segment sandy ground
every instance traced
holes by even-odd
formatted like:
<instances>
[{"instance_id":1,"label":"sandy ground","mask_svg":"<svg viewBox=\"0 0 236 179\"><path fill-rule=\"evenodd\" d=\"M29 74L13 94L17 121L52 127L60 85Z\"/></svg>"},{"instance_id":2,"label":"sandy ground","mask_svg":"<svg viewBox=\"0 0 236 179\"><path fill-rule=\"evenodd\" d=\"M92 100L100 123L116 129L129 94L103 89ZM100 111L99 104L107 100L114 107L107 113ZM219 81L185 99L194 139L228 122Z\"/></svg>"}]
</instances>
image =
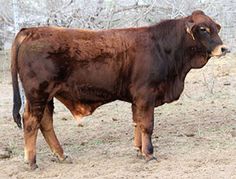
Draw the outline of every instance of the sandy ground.
<instances>
[{"instance_id":1,"label":"sandy ground","mask_svg":"<svg viewBox=\"0 0 236 179\"><path fill-rule=\"evenodd\" d=\"M56 162L40 132L39 134L37 148L37 162L40 168L35 171L28 171L23 161L23 132L17 128L13 121L11 114L12 102L12 93L9 72L4 72L0 79L0 112L1 116L0 123L0 179L17 178L21 179L28 178L108 178L158 178L162 179L169 178L213 178L223 178L227 179L232 178L236 179L236 56L231 54L224 58L220 59L211 59L207 66L200 70L194 70L187 76L185 89L180 99L176 102L159 107L155 109L155 127L153 136L153 140L155 155L158 160L147 163L143 160L138 158L133 147L133 130L130 104L118 101L102 106L96 110L94 114L83 119L79 127L77 123L63 106L57 102L55 108L54 123L56 132L65 152L71 156L73 160L73 164L60 164Z\"/></svg>"}]
</instances>

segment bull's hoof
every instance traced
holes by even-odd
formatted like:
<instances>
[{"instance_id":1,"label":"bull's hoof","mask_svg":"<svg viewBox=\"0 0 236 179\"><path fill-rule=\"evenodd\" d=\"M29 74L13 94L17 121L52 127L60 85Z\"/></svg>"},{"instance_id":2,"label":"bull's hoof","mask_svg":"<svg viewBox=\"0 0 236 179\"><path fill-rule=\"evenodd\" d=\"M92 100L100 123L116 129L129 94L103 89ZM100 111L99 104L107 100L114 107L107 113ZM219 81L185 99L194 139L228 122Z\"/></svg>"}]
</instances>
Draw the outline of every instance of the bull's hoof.
<instances>
[{"instance_id":1,"label":"bull's hoof","mask_svg":"<svg viewBox=\"0 0 236 179\"><path fill-rule=\"evenodd\" d=\"M144 159L144 157L141 152L137 152L136 157L139 159Z\"/></svg>"},{"instance_id":2,"label":"bull's hoof","mask_svg":"<svg viewBox=\"0 0 236 179\"><path fill-rule=\"evenodd\" d=\"M136 156L139 158L143 157L142 156L141 147L134 146L135 151L137 152Z\"/></svg>"},{"instance_id":3,"label":"bull's hoof","mask_svg":"<svg viewBox=\"0 0 236 179\"><path fill-rule=\"evenodd\" d=\"M65 156L64 159L60 160L59 159L59 163L68 164L72 164L73 162L71 157L69 156Z\"/></svg>"},{"instance_id":4,"label":"bull's hoof","mask_svg":"<svg viewBox=\"0 0 236 179\"><path fill-rule=\"evenodd\" d=\"M157 158L153 156L151 157L145 158L146 162L153 161L157 161Z\"/></svg>"},{"instance_id":5,"label":"bull's hoof","mask_svg":"<svg viewBox=\"0 0 236 179\"><path fill-rule=\"evenodd\" d=\"M34 171L35 170L39 167L38 166L36 163L30 165L30 170Z\"/></svg>"},{"instance_id":6,"label":"bull's hoof","mask_svg":"<svg viewBox=\"0 0 236 179\"><path fill-rule=\"evenodd\" d=\"M37 169L38 167L39 166L35 163L31 163L27 160L24 160L24 163L27 171L28 170L33 171Z\"/></svg>"},{"instance_id":7,"label":"bull's hoof","mask_svg":"<svg viewBox=\"0 0 236 179\"><path fill-rule=\"evenodd\" d=\"M144 156L145 158L146 163L149 163L151 161L157 161L157 158L152 155L146 155Z\"/></svg>"},{"instance_id":8,"label":"bull's hoof","mask_svg":"<svg viewBox=\"0 0 236 179\"><path fill-rule=\"evenodd\" d=\"M51 160L52 162L56 162L64 164L72 164L73 162L71 157L66 155L64 158L63 158L56 156L56 158L52 158Z\"/></svg>"}]
</instances>

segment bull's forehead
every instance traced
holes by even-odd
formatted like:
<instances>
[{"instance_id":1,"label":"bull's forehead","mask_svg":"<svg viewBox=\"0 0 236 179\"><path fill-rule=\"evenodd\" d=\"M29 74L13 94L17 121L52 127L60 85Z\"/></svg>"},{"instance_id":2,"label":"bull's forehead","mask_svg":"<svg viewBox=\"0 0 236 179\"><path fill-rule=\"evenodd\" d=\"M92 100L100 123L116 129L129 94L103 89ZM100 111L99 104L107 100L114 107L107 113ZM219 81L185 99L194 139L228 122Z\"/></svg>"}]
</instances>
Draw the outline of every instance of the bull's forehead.
<instances>
[{"instance_id":1,"label":"bull's forehead","mask_svg":"<svg viewBox=\"0 0 236 179\"><path fill-rule=\"evenodd\" d=\"M216 26L216 22L215 22L209 17L205 15L196 15L192 17L192 18L194 22L194 23L199 24L204 24L210 27L211 26L217 27Z\"/></svg>"}]
</instances>

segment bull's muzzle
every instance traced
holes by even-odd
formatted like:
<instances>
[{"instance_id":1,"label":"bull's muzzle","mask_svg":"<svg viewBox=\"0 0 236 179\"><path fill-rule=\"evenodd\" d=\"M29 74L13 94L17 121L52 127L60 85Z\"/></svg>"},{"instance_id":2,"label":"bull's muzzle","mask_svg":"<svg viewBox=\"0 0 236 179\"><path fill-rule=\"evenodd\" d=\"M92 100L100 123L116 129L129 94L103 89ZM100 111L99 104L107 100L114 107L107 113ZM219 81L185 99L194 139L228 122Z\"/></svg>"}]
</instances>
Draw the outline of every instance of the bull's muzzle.
<instances>
[{"instance_id":1,"label":"bull's muzzle","mask_svg":"<svg viewBox=\"0 0 236 179\"><path fill-rule=\"evenodd\" d=\"M225 55L225 54L230 52L229 48L225 45L220 45L216 46L214 50L211 52L210 56L215 57L220 57Z\"/></svg>"}]
</instances>

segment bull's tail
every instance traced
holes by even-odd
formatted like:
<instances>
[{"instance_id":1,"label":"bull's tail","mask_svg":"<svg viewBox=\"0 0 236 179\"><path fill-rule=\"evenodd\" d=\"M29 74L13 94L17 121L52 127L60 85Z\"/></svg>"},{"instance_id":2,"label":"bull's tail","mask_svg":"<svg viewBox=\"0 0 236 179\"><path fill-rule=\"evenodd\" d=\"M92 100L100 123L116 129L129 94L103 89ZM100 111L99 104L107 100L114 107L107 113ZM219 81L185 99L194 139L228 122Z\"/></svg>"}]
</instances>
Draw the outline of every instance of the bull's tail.
<instances>
[{"instance_id":1,"label":"bull's tail","mask_svg":"<svg viewBox=\"0 0 236 179\"><path fill-rule=\"evenodd\" d=\"M24 40L26 37L26 35L20 32L19 32L14 41L12 45L11 54L11 71L13 90L13 116L14 120L19 128L22 128L21 117L20 113L19 112L21 108L21 100L19 88L18 77L18 51L21 44Z\"/></svg>"}]
</instances>

